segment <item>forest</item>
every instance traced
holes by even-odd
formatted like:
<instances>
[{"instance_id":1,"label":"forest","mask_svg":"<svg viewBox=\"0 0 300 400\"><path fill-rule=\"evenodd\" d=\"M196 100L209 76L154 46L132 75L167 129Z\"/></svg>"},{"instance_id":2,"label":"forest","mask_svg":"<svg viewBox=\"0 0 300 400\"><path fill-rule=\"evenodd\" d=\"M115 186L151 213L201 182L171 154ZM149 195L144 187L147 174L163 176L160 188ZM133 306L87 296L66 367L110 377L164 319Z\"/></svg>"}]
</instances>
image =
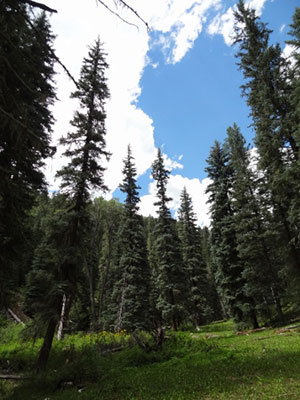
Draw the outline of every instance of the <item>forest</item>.
<instances>
[{"instance_id":1,"label":"forest","mask_svg":"<svg viewBox=\"0 0 300 400\"><path fill-rule=\"evenodd\" d=\"M209 227L199 228L189 192L183 188L177 219L171 214L167 189L170 172L166 167L161 148L152 164L152 175L156 185L156 218L139 214L139 190L135 160L130 144L123 162L123 179L119 186L125 201L94 196L95 191L107 192L104 180L105 166L111 155L106 148L105 105L110 96L106 78L107 66L105 48L98 37L90 46L71 97L77 100L78 107L70 118L71 129L59 140L68 161L56 174L61 183L58 192L49 192L43 170L46 159L57 151L51 140L54 122L51 107L56 102L55 65L59 62L54 49L55 32L51 30L47 9L32 13L39 3L13 0L0 1L0 309L0 379L3 371L8 375L25 372L45 378L45 371L52 371L55 360L60 364L65 354L73 374L79 367L90 359L94 375L86 378L87 382L97 378L98 368L111 371L112 381L122 382L110 358L109 369L102 359L108 351L116 355L119 365L137 366L183 356L178 350L181 345L189 355L196 352L213 360L221 351L217 344L207 344L214 331L260 334L265 327L276 330L299 319L300 263L300 8L296 8L290 27L288 43L294 50L289 58L284 57L280 44L270 44L271 29L240 0L235 13L234 46L237 64L244 77L241 93L249 108L255 136L251 148L236 123L229 127L223 143L216 141L207 158L206 172L212 183L207 188L212 223ZM177 395L152 393L150 398L172 399L223 398L276 398L270 391L270 397L197 396L183 393ZM10 393L14 400L23 394L8 380L0 381L0 396ZM139 391L133 394L120 386L120 394L102 394L108 399L143 399ZM95 362L90 345L101 347L101 357ZM30 348L30 355L20 354L22 346ZM293 326L284 333L298 334L297 327ZM10 350L9 340L19 348ZM202 341L190 342L198 334ZM229 361L236 356L226 353ZM64 384L70 379L59 377ZM35 384L42 390L41 380ZM56 398L72 398L62 394ZM292 368L300 371L299 363Z\"/></svg>"}]
</instances>

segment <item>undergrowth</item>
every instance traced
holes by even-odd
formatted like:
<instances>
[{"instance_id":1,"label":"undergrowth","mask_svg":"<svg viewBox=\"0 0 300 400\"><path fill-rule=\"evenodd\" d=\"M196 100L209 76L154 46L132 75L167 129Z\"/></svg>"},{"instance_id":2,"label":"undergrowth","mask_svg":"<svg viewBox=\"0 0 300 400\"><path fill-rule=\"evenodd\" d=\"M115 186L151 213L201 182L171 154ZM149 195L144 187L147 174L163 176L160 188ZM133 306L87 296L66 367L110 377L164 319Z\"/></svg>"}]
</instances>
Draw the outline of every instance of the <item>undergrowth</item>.
<instances>
[{"instance_id":1,"label":"undergrowth","mask_svg":"<svg viewBox=\"0 0 300 400\"><path fill-rule=\"evenodd\" d=\"M31 399L74 400L80 399L93 400L180 400L223 400L300 398L300 385L298 378L300 371L300 359L299 332L297 328L286 330L266 329L262 331L236 334L230 321L200 327L200 331L167 332L165 342L162 348L146 352L137 346L132 338L124 332L117 334L105 332L97 334L86 334L80 333L66 337L60 342L54 341L53 348L47 369L43 374L35 375L34 365L41 342L19 341L20 327L10 324L4 326L0 324L0 370L24 374L29 378L17 384L7 381L0 381L0 398L7 400ZM144 340L152 340L146 335Z\"/></svg>"}]
</instances>

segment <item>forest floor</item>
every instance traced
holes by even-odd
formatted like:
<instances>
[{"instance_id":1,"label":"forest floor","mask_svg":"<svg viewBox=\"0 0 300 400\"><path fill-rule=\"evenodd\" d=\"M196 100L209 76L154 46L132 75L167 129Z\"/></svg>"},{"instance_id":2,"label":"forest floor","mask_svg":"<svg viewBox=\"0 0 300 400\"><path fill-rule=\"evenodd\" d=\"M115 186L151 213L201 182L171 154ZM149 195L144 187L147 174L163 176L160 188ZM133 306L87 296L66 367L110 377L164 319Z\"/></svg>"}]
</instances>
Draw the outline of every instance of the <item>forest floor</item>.
<instances>
[{"instance_id":1,"label":"forest floor","mask_svg":"<svg viewBox=\"0 0 300 400\"><path fill-rule=\"evenodd\" d=\"M288 326L283 328L244 332L237 334L233 329L233 324L229 321L205 326L198 332L187 331L168 334L162 350L146 353L135 346L125 332L115 335L107 333L70 335L60 342L55 341L47 370L42 374L35 374L34 366L41 342L21 341L19 335L21 327L11 324L0 327L0 374L19 374L26 379L18 380L0 380L0 398L7 400L133 400L187 400L300 399L300 326Z\"/></svg>"}]
</instances>

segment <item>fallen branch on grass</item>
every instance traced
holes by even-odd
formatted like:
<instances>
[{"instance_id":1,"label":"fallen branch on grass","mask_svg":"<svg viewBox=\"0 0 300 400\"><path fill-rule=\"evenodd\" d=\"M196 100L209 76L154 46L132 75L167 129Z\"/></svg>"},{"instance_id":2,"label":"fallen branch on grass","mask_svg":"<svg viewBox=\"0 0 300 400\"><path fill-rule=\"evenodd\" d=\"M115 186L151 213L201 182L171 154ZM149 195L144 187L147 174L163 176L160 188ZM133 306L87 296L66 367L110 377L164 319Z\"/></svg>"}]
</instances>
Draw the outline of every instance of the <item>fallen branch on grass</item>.
<instances>
[{"instance_id":1,"label":"fallen branch on grass","mask_svg":"<svg viewBox=\"0 0 300 400\"><path fill-rule=\"evenodd\" d=\"M28 377L26 377L19 375L2 374L0 374L0 380L21 380L28 379Z\"/></svg>"}]
</instances>

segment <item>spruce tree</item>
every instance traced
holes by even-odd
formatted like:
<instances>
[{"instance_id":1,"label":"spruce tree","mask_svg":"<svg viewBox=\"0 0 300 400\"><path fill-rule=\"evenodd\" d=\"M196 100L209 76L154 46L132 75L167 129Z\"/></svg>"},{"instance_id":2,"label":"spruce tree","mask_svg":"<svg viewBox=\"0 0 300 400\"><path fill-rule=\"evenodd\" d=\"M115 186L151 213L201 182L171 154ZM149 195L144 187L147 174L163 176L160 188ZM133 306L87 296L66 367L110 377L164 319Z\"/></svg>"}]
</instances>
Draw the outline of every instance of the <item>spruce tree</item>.
<instances>
[{"instance_id":1,"label":"spruce tree","mask_svg":"<svg viewBox=\"0 0 300 400\"><path fill-rule=\"evenodd\" d=\"M240 0L235 15L236 22L235 31L235 42L240 46L237 53L239 67L243 72L246 81L242 88L243 94L247 99L247 103L250 108L255 130L255 142L259 155L259 167L266 176L268 187L271 193L271 206L274 211L274 216L278 222L277 226L281 235L282 251L288 248L287 264L291 264L299 275L300 267L300 261L298 229L296 225L292 223L290 218L293 201L298 198L299 169L298 164L298 144L295 137L294 121L291 117L292 104L290 94L292 89L288 63L283 57L279 44L269 45L270 31L265 23L261 22L253 10L247 9L244 2Z\"/></svg>"},{"instance_id":2,"label":"spruce tree","mask_svg":"<svg viewBox=\"0 0 300 400\"><path fill-rule=\"evenodd\" d=\"M91 189L106 190L103 174L105 169L102 163L103 159L108 159L109 155L105 148L105 120L106 116L104 108L105 102L109 95L108 87L106 83L105 72L108 66L105 60L105 56L99 38L89 49L88 57L84 58L77 89L71 96L79 100L80 109L75 112L71 125L75 128L74 132L69 132L66 138L62 138L60 142L68 148L63 154L70 159L68 165L62 168L56 175L61 178L61 191L71 204L67 212L68 225L61 245L64 247L64 255L60 261L60 267L62 279L65 283L68 306L65 311L67 316L76 292L77 279L80 274L86 258L84 243L89 225L87 208L90 201L90 193ZM44 342L39 355L38 368L43 369L46 364L51 346L47 344L54 335L57 320L54 316L49 322Z\"/></svg>"},{"instance_id":3,"label":"spruce tree","mask_svg":"<svg viewBox=\"0 0 300 400\"><path fill-rule=\"evenodd\" d=\"M160 330L165 324L170 324L174 330L177 330L178 324L183 313L184 305L184 286L185 278L182 266L182 261L180 253L179 242L174 221L171 216L171 213L168 207L168 202L172 199L167 196L167 184L170 171L165 168L162 152L158 149L157 157L152 166L152 175L156 183L158 201L154 203L158 208L158 219L155 228L155 248L157 263L156 269L152 271L154 276L154 285L158 293L156 301L156 307L160 315L159 319L155 322Z\"/></svg>"},{"instance_id":4,"label":"spruce tree","mask_svg":"<svg viewBox=\"0 0 300 400\"><path fill-rule=\"evenodd\" d=\"M26 7L15 1L1 1L0 6L0 68L1 72L0 87L0 308L7 302L6 297L12 282L15 287L25 282L19 281L19 271L23 263L23 245L28 243L24 229L30 208L33 206L38 191L44 190L46 185L42 168L45 158L49 157L55 149L50 146L53 118L50 108L55 99L55 92L53 83L54 69L54 59L52 51L53 36L49 24L44 13L34 17L29 13Z\"/></svg>"},{"instance_id":5,"label":"spruce tree","mask_svg":"<svg viewBox=\"0 0 300 400\"><path fill-rule=\"evenodd\" d=\"M291 86L290 99L291 106L289 109L290 130L295 138L298 150L300 146L300 76L299 72L300 68L300 58L299 54L300 44L300 7L296 7L289 33L292 38L286 42L291 45L293 50L292 55L292 62L290 66L290 80ZM289 211L289 220L295 230L295 236L299 238L300 236L300 201L299 196L295 196L291 199L291 203ZM299 185L299 165L300 161L298 155L297 163L293 163L288 170L289 174L289 179L293 186L296 193L299 193L300 188Z\"/></svg>"},{"instance_id":6,"label":"spruce tree","mask_svg":"<svg viewBox=\"0 0 300 400\"><path fill-rule=\"evenodd\" d=\"M148 330L150 325L149 310L149 287L150 273L147 261L147 249L142 217L138 213L139 208L138 204L140 200L138 196L138 191L140 188L136 183L136 176L137 174L130 146L128 146L128 151L126 159L124 160L123 175L123 181L119 188L126 196L124 204L124 213L119 232L120 249L121 253L119 268L121 279L116 285L117 309L117 317L115 323L115 330L125 329L129 332L132 332L134 336L138 341L138 332L142 330Z\"/></svg>"},{"instance_id":7,"label":"spruce tree","mask_svg":"<svg viewBox=\"0 0 300 400\"><path fill-rule=\"evenodd\" d=\"M98 295L98 328L104 330L114 330L114 326L116 321L116 303L113 296L115 283L121 280L119 265L121 255L119 247L119 238L118 234L121 220L123 219L123 208L121 203L115 199L108 201L103 201L102 207L103 209L103 217L102 215L104 230L101 246L101 256L99 262L99 280L97 289Z\"/></svg>"},{"instance_id":8,"label":"spruce tree","mask_svg":"<svg viewBox=\"0 0 300 400\"><path fill-rule=\"evenodd\" d=\"M212 182L208 187L209 199L212 222L212 243L213 263L216 270L216 279L217 285L221 298L234 320L236 324L246 323L251 323L254 328L258 327L258 324L255 311L255 304L253 298L246 295L244 291L245 283L243 276L243 266L239 258L237 248L236 233L234 223L234 211L231 194L232 188L232 178L233 172L229 162L228 154L217 140L211 150L207 163L206 171Z\"/></svg>"},{"instance_id":9,"label":"spruce tree","mask_svg":"<svg viewBox=\"0 0 300 400\"><path fill-rule=\"evenodd\" d=\"M227 130L226 146L228 150L231 166L233 171L232 194L232 201L234 209L234 223L236 234L237 247L238 255L243 265L243 277L245 280L245 286L244 290L247 295L255 299L256 309L262 314L266 315L270 305L275 304L279 318L282 322L283 317L279 295L282 290L279 277L279 264L278 255L273 245L277 239L272 230L272 216L265 203L261 183L264 180L258 176L257 172L250 168L250 158L249 149L245 145L245 140L236 124L231 127Z\"/></svg>"},{"instance_id":10,"label":"spruce tree","mask_svg":"<svg viewBox=\"0 0 300 400\"><path fill-rule=\"evenodd\" d=\"M188 313L196 327L197 327L204 322L204 318L208 304L207 303L208 285L205 266L201 251L201 242L199 234L196 224L196 217L193 208L192 200L185 187L184 188L181 194L181 203L178 212L178 226L179 236L181 243L182 259L184 268L185 268L189 284L187 289L189 294L188 296L187 303Z\"/></svg>"}]
</instances>

